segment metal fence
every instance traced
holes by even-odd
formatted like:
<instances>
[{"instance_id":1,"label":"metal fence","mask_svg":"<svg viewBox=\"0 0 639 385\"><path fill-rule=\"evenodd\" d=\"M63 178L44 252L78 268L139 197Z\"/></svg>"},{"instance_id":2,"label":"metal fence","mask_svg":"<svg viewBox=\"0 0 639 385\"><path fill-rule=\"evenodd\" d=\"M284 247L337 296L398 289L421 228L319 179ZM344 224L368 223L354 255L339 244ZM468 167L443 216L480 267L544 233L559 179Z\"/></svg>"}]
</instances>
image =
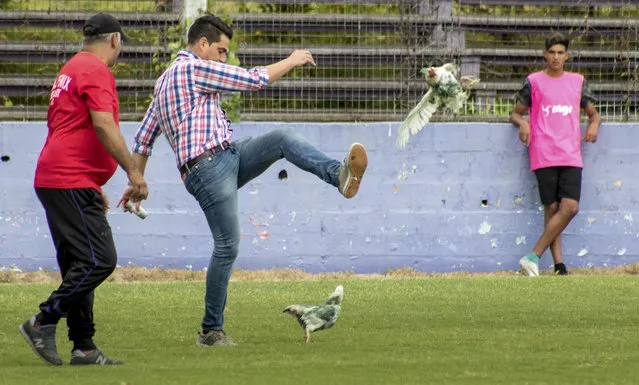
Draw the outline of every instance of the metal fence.
<instances>
[{"instance_id":1,"label":"metal fence","mask_svg":"<svg viewBox=\"0 0 639 385\"><path fill-rule=\"evenodd\" d=\"M120 20L124 29L133 41L125 44L122 54L113 70L117 81L123 119L138 119L148 106L154 82L170 59L171 48L181 44L180 22L180 2L161 0L129 1L123 0L101 0L93 1L71 0L0 0L0 82L0 119L37 120L45 119L50 90L57 73L65 62L80 49L82 37L81 29L86 19L98 11L108 12Z\"/></svg>"},{"instance_id":2,"label":"metal fence","mask_svg":"<svg viewBox=\"0 0 639 385\"><path fill-rule=\"evenodd\" d=\"M242 94L239 105L229 105L245 120L353 121L401 120L428 89L419 71L422 67L454 61L461 65L462 74L478 76L483 81L474 90L463 111L456 117L437 116L437 120L484 121L504 120L513 105L513 96L527 74L543 68L543 41L552 31L564 32L572 37L568 70L582 73L588 80L596 97L599 110L607 121L637 121L638 94L637 89L639 26L637 0L416 0L387 1L377 0L291 0L251 1L237 0L209 1L207 11L231 19L235 32L232 48L243 67L270 64L284 58L296 48L311 49L319 66L295 69L280 81L262 91ZM6 0L1 20L17 7L25 8L21 25L17 22L0 30L7 38L0 42L0 65L0 88L5 106L0 111L41 111L56 70L77 48L79 20L71 21L75 13L99 10L118 12L137 43L127 47L115 72L125 118L138 119L148 104L153 83L174 51L181 46L184 31L177 28L182 1L102 1ZM38 22L35 10L58 15L56 22Z\"/></svg>"}]
</instances>

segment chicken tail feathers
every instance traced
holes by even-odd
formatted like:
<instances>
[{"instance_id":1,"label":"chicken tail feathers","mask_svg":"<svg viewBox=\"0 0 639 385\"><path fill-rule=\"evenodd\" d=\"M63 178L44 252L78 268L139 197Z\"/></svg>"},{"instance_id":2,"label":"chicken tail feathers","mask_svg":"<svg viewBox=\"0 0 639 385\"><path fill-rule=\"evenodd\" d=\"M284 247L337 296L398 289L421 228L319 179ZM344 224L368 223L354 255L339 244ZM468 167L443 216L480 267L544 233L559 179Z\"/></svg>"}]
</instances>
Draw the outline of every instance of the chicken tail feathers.
<instances>
[{"instance_id":1,"label":"chicken tail feathers","mask_svg":"<svg viewBox=\"0 0 639 385\"><path fill-rule=\"evenodd\" d=\"M283 312L295 317L299 317L302 316L307 307L302 305L291 305L289 306L283 310Z\"/></svg>"}]
</instances>

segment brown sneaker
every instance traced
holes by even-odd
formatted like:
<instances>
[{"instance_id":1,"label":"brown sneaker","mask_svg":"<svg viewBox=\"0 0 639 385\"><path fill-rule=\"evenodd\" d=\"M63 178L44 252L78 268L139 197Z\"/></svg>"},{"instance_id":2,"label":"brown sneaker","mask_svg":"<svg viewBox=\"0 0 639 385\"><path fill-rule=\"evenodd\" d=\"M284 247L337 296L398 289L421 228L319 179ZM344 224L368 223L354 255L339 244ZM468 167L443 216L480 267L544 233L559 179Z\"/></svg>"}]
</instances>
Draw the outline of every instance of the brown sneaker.
<instances>
[{"instance_id":1,"label":"brown sneaker","mask_svg":"<svg viewBox=\"0 0 639 385\"><path fill-rule=\"evenodd\" d=\"M351 147L344 161L344 165L340 168L339 177L339 185L338 190L347 198L351 198L357 194L362 178L366 170L368 161L367 158L367 153L363 145L355 142Z\"/></svg>"},{"instance_id":2,"label":"brown sneaker","mask_svg":"<svg viewBox=\"0 0 639 385\"><path fill-rule=\"evenodd\" d=\"M228 337L224 331L211 330L205 333L201 332L199 333L198 338L197 345L206 347L211 346L233 346L237 345L233 340Z\"/></svg>"}]
</instances>

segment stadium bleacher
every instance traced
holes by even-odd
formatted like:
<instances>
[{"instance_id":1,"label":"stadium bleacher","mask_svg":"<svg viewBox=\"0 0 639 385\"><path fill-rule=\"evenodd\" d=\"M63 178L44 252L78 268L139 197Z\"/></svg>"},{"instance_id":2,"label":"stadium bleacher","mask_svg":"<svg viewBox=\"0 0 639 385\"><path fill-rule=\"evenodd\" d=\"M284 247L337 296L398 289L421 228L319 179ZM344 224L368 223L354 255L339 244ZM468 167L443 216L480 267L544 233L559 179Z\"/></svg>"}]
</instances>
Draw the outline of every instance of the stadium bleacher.
<instances>
[{"instance_id":1,"label":"stadium bleacher","mask_svg":"<svg viewBox=\"0 0 639 385\"><path fill-rule=\"evenodd\" d=\"M487 98L485 105L499 95L502 99L511 98L523 79L500 79L489 75L502 68L523 73L544 66L540 45L494 47L479 47L468 44L466 36L471 33L488 34L546 36L550 30L569 32L585 38L616 38L627 32L639 30L639 20L626 18L606 18L463 15L443 14L427 4L412 14L374 14L239 13L231 15L234 29L249 34L259 31L266 33L311 34L342 33L350 31L381 31L398 32L400 28L406 28L420 38L436 40L423 47L403 45L399 40L397 46L378 46L334 44L309 44L304 47L311 49L318 63L329 63L333 67L351 68L360 66L405 69L407 63L437 63L451 58L460 62L463 74L478 76L484 80L473 92L476 98ZM380 101L402 98L414 101L427 90L426 82L415 76L408 82L405 76L393 80L371 77L336 78L318 76L311 78L287 78L260 92L258 97L270 99L293 98L301 100L358 100L361 104L368 100ZM65 61L77 51L80 43L65 41L35 41L14 40L0 43L0 63L57 63ZM638 66L639 53L630 47L626 51L608 50L582 45L571 50L572 59L568 66L575 71L605 68L613 75ZM1 11L0 24L4 26L78 29L92 12ZM1 73L0 78L0 94L10 97L46 97L54 80L51 75L15 74ZM113 12L125 28L140 30L165 30L180 23L180 13L174 8L166 12ZM288 55L298 45L282 43L261 44L248 42L238 46L237 55L244 67L269 64ZM597 99L602 102L639 104L638 88L612 79L590 82ZM170 60L171 50L164 40L154 45L125 45L120 61L126 63L148 63L154 60L164 62ZM303 114L307 119L324 120L399 118L404 113L393 107L366 114L352 108L345 108L341 111L317 111L316 115ZM155 82L154 78L117 77L119 96L149 95ZM9 107L0 108L0 119L38 119L46 112L46 106L33 105L25 108ZM248 120L273 119L273 108L253 108L242 116ZM521 2L509 0L457 0L460 5L513 5ZM587 0L591 6L630 5L636 1ZM536 0L535 4L547 6L576 6L575 1L553 0ZM137 120L145 110L136 105L135 110L123 108L123 114ZM278 0L267 2L271 4L303 4L308 2L297 0ZM382 4L381 0L358 0L351 3ZM338 3L330 0L321 0L312 3ZM289 120L295 116L287 113Z\"/></svg>"}]
</instances>

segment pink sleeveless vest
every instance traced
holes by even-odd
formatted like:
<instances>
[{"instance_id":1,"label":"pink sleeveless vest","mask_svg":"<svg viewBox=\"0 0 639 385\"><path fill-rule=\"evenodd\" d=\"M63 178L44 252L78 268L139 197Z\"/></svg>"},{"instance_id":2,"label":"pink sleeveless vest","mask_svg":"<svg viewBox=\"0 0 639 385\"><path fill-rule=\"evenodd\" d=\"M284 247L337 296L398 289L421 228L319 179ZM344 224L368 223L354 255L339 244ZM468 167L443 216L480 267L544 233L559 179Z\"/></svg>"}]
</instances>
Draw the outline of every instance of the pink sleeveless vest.
<instances>
[{"instance_id":1,"label":"pink sleeveless vest","mask_svg":"<svg viewBox=\"0 0 639 385\"><path fill-rule=\"evenodd\" d=\"M583 167L581 151L581 131L579 123L580 113L581 94L584 77L576 73L566 72L559 78L551 77L541 70L528 76L531 87L532 105L529 112L530 116L531 138L529 149L531 171L541 168L559 166Z\"/></svg>"}]
</instances>

